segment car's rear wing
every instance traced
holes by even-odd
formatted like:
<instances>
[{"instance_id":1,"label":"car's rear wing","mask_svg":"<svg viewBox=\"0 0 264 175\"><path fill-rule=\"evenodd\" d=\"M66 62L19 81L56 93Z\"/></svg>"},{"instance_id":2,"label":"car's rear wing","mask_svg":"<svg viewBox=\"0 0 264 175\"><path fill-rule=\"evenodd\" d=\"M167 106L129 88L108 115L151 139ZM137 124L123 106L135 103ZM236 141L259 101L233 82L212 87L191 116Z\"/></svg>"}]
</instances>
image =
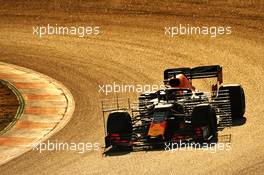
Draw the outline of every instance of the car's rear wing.
<instances>
[{"instance_id":1,"label":"car's rear wing","mask_svg":"<svg viewBox=\"0 0 264 175\"><path fill-rule=\"evenodd\" d=\"M222 75L222 67L219 65L212 65L210 66L201 66L192 68L188 68L186 67L180 68L166 69L164 72L164 82L167 82L169 78L173 77L178 74L180 73L184 73L187 77L189 80L196 79L208 78L212 78L216 77L219 84L222 84L223 80Z\"/></svg>"}]
</instances>

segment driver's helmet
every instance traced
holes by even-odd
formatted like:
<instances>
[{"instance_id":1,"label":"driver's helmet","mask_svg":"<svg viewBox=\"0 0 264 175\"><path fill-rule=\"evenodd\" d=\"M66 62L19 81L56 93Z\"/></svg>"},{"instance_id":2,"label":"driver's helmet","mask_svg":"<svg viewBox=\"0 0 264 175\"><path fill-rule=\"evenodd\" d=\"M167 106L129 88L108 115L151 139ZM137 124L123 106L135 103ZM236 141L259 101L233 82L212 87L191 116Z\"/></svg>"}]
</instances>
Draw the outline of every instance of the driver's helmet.
<instances>
[{"instance_id":1,"label":"driver's helmet","mask_svg":"<svg viewBox=\"0 0 264 175\"><path fill-rule=\"evenodd\" d=\"M175 76L169 79L169 85L174 88L185 88L189 89L194 90L194 88L190 83L189 79L182 73L181 73L179 74L178 74Z\"/></svg>"}]
</instances>

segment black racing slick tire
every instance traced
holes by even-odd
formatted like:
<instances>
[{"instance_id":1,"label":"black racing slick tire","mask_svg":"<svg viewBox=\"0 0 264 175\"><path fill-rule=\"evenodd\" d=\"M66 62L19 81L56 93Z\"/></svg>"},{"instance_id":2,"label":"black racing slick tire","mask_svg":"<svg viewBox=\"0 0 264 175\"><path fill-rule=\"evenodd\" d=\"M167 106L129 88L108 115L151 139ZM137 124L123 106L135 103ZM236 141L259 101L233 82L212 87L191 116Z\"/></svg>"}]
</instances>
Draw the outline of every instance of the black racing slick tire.
<instances>
[{"instance_id":1,"label":"black racing slick tire","mask_svg":"<svg viewBox=\"0 0 264 175\"><path fill-rule=\"evenodd\" d=\"M245 96L244 91L241 85L237 84L230 84L228 85L224 85L219 88L219 92L221 92L221 90L228 90L229 94L230 103L231 105L231 109L232 119L238 118L242 118L244 116L246 104L245 106Z\"/></svg>"},{"instance_id":2,"label":"black racing slick tire","mask_svg":"<svg viewBox=\"0 0 264 175\"><path fill-rule=\"evenodd\" d=\"M112 150L132 150L132 145L128 143L131 141L132 137L132 122L131 117L128 112L122 111L116 111L110 113L107 120L107 136L105 139L105 143L106 147L112 146ZM126 143L124 146L123 141L126 141Z\"/></svg>"},{"instance_id":3,"label":"black racing slick tire","mask_svg":"<svg viewBox=\"0 0 264 175\"><path fill-rule=\"evenodd\" d=\"M217 122L216 113L213 107L209 104L200 104L196 106L195 106L192 113L192 124L193 128L196 128L208 126L209 128L210 135L216 140L217 140Z\"/></svg>"},{"instance_id":4,"label":"black racing slick tire","mask_svg":"<svg viewBox=\"0 0 264 175\"><path fill-rule=\"evenodd\" d=\"M121 111L117 111L109 114L107 121L107 133L114 133L125 134L123 133L131 134L132 132L132 123L131 118L129 114L129 113Z\"/></svg>"}]
</instances>

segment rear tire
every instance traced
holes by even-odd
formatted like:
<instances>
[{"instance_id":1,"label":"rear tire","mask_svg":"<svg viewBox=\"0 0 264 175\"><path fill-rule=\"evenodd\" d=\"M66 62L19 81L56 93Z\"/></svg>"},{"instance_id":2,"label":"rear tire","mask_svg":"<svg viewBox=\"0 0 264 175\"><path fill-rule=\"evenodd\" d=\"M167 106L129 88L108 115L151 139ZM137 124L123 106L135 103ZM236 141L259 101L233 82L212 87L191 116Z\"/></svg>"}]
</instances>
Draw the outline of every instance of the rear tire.
<instances>
[{"instance_id":1,"label":"rear tire","mask_svg":"<svg viewBox=\"0 0 264 175\"><path fill-rule=\"evenodd\" d=\"M241 85L237 84L232 84L228 85L224 85L219 88L220 92L222 91L220 90L227 90L229 91L229 95L230 99L231 109L232 119L238 118L242 118L244 116L245 110L245 98L244 91Z\"/></svg>"}]
</instances>

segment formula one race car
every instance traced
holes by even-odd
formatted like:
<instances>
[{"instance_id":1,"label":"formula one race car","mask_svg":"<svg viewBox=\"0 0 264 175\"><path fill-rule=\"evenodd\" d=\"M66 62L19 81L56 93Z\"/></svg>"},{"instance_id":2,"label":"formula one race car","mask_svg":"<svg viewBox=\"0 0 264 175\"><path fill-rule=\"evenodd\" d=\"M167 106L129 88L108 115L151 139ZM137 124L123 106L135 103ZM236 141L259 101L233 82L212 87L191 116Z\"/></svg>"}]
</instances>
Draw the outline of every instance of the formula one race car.
<instances>
[{"instance_id":1,"label":"formula one race car","mask_svg":"<svg viewBox=\"0 0 264 175\"><path fill-rule=\"evenodd\" d=\"M103 114L105 130L105 148L111 147L118 150L123 149L133 149L139 147L147 147L154 148L168 142L174 142L185 141L199 143L208 143L217 142L218 135L218 131L224 128L232 126L232 119L243 117L245 110L245 98L242 86L237 84L222 85L222 67L217 64L212 66L203 66L192 68L182 68L168 69L164 71L164 78L165 88L154 92L144 93L139 96L137 108L132 108L129 103L129 108L120 108L117 100L117 107L113 109L105 109L103 103ZM211 92L199 92L192 84L192 80L196 79L213 78L217 77L217 82L211 86ZM109 114L106 121L104 116L107 111Z\"/></svg>"}]
</instances>

